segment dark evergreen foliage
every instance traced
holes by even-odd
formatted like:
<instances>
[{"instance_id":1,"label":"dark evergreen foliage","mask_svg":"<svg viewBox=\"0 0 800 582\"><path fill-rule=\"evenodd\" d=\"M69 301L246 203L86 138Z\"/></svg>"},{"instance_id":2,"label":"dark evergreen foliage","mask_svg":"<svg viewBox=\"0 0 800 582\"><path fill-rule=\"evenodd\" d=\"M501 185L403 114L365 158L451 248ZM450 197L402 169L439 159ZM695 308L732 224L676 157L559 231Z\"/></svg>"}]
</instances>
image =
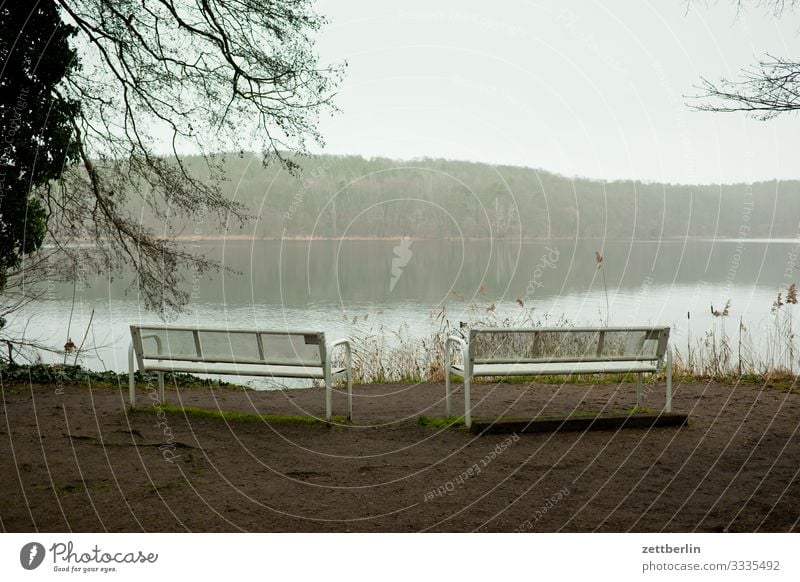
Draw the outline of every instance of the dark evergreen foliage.
<instances>
[{"instance_id":1,"label":"dark evergreen foliage","mask_svg":"<svg viewBox=\"0 0 800 582\"><path fill-rule=\"evenodd\" d=\"M74 50L68 42L77 29L63 23L54 2L4 2L0 7L0 132L2 142L0 146L0 290L4 285L7 271L20 268L23 256L40 248L44 238L48 212L38 191L60 176L64 165L77 162L77 150L72 139L72 121L80 110L79 104L61 95L58 89L63 79L78 68Z\"/></svg>"}]
</instances>

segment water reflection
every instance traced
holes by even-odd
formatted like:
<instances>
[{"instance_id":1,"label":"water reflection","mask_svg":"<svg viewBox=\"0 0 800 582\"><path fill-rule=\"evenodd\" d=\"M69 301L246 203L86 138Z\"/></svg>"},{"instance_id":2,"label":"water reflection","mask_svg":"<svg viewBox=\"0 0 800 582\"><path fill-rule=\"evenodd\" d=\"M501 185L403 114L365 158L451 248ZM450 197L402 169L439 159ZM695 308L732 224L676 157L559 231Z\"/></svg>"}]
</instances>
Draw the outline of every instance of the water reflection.
<instances>
[{"instance_id":1,"label":"water reflection","mask_svg":"<svg viewBox=\"0 0 800 582\"><path fill-rule=\"evenodd\" d=\"M606 291L608 295L608 319L611 324L664 324L674 326L676 342L686 334L690 322L697 334L715 323L709 305L722 307L729 298L732 302L730 322L743 320L755 334L770 322L770 305L776 293L795 279L794 258L798 255L796 241L701 241L647 242L587 240L537 242L398 240L232 241L193 243L192 250L205 253L221 261L227 270L194 278L186 272L192 302L177 321L204 325L248 327L320 327L333 334L353 331L346 322L368 314L375 326L395 329L405 323L413 333L424 334L432 324L431 314L444 305L452 322L478 315L499 320L518 317L523 304L538 321L554 323L563 317L574 323L600 324L606 320ZM94 308L95 312L91 340L105 348L88 365L124 369L128 324L157 322L159 317L141 310L134 284L124 277L110 281L94 275L76 293L76 308L70 330L67 325L72 302L72 286L55 288L47 300L18 315L9 323L18 329L27 324L31 335L43 339L82 336ZM604 256L601 272L594 256L597 250Z\"/></svg>"}]
</instances>

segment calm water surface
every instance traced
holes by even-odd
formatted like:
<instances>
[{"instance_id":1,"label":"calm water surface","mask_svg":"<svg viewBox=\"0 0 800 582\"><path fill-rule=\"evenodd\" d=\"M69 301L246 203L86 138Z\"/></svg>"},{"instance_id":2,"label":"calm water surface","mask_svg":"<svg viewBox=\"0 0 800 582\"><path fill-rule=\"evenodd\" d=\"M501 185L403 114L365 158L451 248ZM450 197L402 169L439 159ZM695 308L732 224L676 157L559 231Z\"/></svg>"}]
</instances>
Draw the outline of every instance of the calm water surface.
<instances>
[{"instance_id":1,"label":"calm water surface","mask_svg":"<svg viewBox=\"0 0 800 582\"><path fill-rule=\"evenodd\" d=\"M565 319L574 324L611 325L663 324L673 326L673 344L685 349L687 339L696 340L713 327L725 326L727 333L736 335L741 320L758 350L776 324L770 310L777 293L799 278L796 264L800 240L739 240L644 242L575 241L521 242L395 240L391 241L239 241L194 243L191 249L216 257L230 270L195 279L187 272L187 288L193 297L185 312L170 321L208 326L323 329L330 337L357 333L354 317L360 329L390 335L400 329L408 336L424 336L438 323L434 317L443 308L453 324L475 318L522 321L527 315L537 321L557 325ZM81 361L93 369L126 370L130 323L159 323L159 317L144 310L130 281L87 276L85 284L78 285L71 323L72 287L55 286L45 299L9 321L16 329L27 328L28 338L62 346L68 336L79 344L95 311L85 345L91 348ZM714 318L710 307L721 311L729 299L731 303L728 318ZM597 266L595 251L603 253L602 269ZM43 355L45 361L54 361L56 356Z\"/></svg>"}]
</instances>

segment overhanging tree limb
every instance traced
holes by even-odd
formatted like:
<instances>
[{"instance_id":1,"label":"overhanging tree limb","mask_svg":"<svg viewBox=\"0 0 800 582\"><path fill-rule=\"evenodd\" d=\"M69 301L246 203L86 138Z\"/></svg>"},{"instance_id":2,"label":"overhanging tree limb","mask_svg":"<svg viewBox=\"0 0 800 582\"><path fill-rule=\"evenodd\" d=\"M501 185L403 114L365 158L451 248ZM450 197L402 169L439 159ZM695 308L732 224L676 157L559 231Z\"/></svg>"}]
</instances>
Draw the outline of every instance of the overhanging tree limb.
<instances>
[{"instance_id":1,"label":"overhanging tree limb","mask_svg":"<svg viewBox=\"0 0 800 582\"><path fill-rule=\"evenodd\" d=\"M718 82L713 82L703 78L698 89L703 92L695 98L702 100L695 108L704 111L729 112L749 112L761 119L769 119L781 114L800 109L800 62L768 56L753 69L745 71L739 81L730 81L724 78Z\"/></svg>"},{"instance_id":2,"label":"overhanging tree limb","mask_svg":"<svg viewBox=\"0 0 800 582\"><path fill-rule=\"evenodd\" d=\"M767 54L752 67L741 71L741 77L737 80L721 79L716 82L703 77L696 89L700 92L691 97L690 107L703 111L726 112L746 112L761 120L771 119L781 114L800 110L800 61L779 57ZM798 0L734 0L738 14L749 6L765 10L775 17L780 17L786 12L794 9L798 4Z\"/></svg>"},{"instance_id":3,"label":"overhanging tree limb","mask_svg":"<svg viewBox=\"0 0 800 582\"><path fill-rule=\"evenodd\" d=\"M189 296L180 290L181 265L202 273L215 265L175 243L170 218L216 215L220 224L246 219L246 209L221 194L221 152L260 148L266 162L275 159L292 171L298 168L291 156L305 152L307 141L323 143L316 124L321 113L334 110L331 100L342 73L342 66L320 66L312 38L325 22L306 0L40 0L39 4L57 7L74 36L79 66L73 66L51 97L79 104L69 117L76 157L65 161L56 188L40 188L35 195L46 210L48 236L69 261L87 263L94 270L112 273L133 271L146 306L164 311L180 308ZM142 225L133 212L136 199L166 226L158 235ZM189 166L183 155L187 152L201 156L203 167ZM13 8L21 17L27 8L21 2ZM96 243L89 251L84 243L88 241Z\"/></svg>"}]
</instances>

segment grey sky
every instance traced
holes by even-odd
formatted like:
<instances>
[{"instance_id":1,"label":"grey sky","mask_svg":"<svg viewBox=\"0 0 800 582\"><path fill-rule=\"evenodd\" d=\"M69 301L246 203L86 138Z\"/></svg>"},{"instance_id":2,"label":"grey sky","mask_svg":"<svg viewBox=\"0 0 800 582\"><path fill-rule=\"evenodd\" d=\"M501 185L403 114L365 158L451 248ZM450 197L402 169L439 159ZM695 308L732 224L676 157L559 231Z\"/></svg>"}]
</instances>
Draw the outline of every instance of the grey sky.
<instances>
[{"instance_id":1,"label":"grey sky","mask_svg":"<svg viewBox=\"0 0 800 582\"><path fill-rule=\"evenodd\" d=\"M342 112L320 124L327 143L326 152L409 159L426 156L535 167L563 174L608 179L632 178L653 181L692 183L731 182L799 178L800 121L792 114L765 123L739 114L695 112L685 105L700 77L732 77L766 53L794 57L799 44L800 14L787 13L780 20L753 8L737 17L732 1L706 5L696 1L687 14L684 1L507 1L494 3L456 0L385 2L321 0L317 8L332 21L319 38L318 49L324 61L348 60L347 74L336 101Z\"/></svg>"}]
</instances>

